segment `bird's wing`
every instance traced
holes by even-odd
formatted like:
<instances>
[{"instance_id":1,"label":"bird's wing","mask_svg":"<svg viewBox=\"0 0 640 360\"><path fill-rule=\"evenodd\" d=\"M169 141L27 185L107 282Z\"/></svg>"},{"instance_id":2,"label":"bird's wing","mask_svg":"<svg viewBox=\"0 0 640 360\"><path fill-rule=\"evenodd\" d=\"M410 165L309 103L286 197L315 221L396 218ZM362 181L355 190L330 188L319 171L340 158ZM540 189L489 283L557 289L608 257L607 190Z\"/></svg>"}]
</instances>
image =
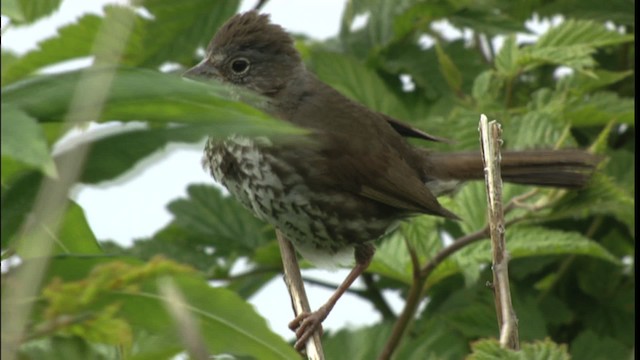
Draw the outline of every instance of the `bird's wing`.
<instances>
[{"instance_id":1,"label":"bird's wing","mask_svg":"<svg viewBox=\"0 0 640 360\"><path fill-rule=\"evenodd\" d=\"M381 114L393 129L403 137L411 137L436 142L453 143L453 141L449 139L432 135L425 132L410 125L393 118L389 116Z\"/></svg>"},{"instance_id":2,"label":"bird's wing","mask_svg":"<svg viewBox=\"0 0 640 360\"><path fill-rule=\"evenodd\" d=\"M441 206L437 199L429 190L416 174L402 159L391 156L386 159L383 169L373 169L362 162L354 165L353 169L364 175L360 177L360 185L359 194L363 196L390 206L405 210L409 212L426 213L452 219L459 219L456 215ZM380 163L379 153L376 162Z\"/></svg>"}]
</instances>

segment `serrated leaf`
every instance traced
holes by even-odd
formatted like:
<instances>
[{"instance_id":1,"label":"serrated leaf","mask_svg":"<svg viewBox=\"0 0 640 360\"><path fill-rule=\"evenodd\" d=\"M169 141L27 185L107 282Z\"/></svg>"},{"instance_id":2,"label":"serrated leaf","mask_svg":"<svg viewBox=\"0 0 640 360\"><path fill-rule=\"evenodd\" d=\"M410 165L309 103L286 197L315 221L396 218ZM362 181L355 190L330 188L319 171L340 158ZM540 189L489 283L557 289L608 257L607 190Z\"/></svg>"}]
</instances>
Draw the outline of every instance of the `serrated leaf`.
<instances>
[{"instance_id":1,"label":"serrated leaf","mask_svg":"<svg viewBox=\"0 0 640 360\"><path fill-rule=\"evenodd\" d=\"M579 44L575 45L548 47L542 47L532 46L526 47L520 51L517 61L518 66L525 71L530 71L542 65L551 64L562 66L566 66L593 76L589 69L595 66L596 62L591 55L595 52L595 48L587 45Z\"/></svg>"},{"instance_id":2,"label":"serrated leaf","mask_svg":"<svg viewBox=\"0 0 640 360\"><path fill-rule=\"evenodd\" d=\"M238 254L252 254L255 249L264 244L269 240L265 232L267 228L264 223L254 217L234 199L227 196L223 196L220 190L212 186L200 185L190 185L187 190L190 199L182 199L171 202L168 206L169 211L175 215L175 223L190 231L207 236L221 256L232 252Z\"/></svg>"},{"instance_id":3,"label":"serrated leaf","mask_svg":"<svg viewBox=\"0 0 640 360\"><path fill-rule=\"evenodd\" d=\"M570 360L571 358L567 351L566 345L557 344L549 339L528 343L521 344L521 349L518 351L502 348L497 340L493 339L486 339L472 343L472 353L465 359L472 360L493 360L497 359L510 360Z\"/></svg>"},{"instance_id":4,"label":"serrated leaf","mask_svg":"<svg viewBox=\"0 0 640 360\"><path fill-rule=\"evenodd\" d=\"M530 111L521 116L515 116L511 120L504 128L503 138L510 149L515 150L523 150L553 148L564 133L566 125L561 122L558 118L559 114L552 111L554 110L550 107L545 109ZM570 143L563 145L571 146L575 144Z\"/></svg>"},{"instance_id":5,"label":"serrated leaf","mask_svg":"<svg viewBox=\"0 0 640 360\"><path fill-rule=\"evenodd\" d=\"M615 264L619 264L619 260L598 243L576 232L571 232L538 227L519 226L512 229L511 233L507 228L507 237L508 241L507 245L510 256L513 259L522 257L565 254L584 255L601 259Z\"/></svg>"},{"instance_id":6,"label":"serrated leaf","mask_svg":"<svg viewBox=\"0 0 640 360\"><path fill-rule=\"evenodd\" d=\"M559 80L557 87L558 89L567 90L577 93L577 95L582 95L593 91L616 83L627 78L633 74L633 71L609 71L600 69L592 71L595 77L586 75L582 73L576 73L570 76L565 77Z\"/></svg>"},{"instance_id":7,"label":"serrated leaf","mask_svg":"<svg viewBox=\"0 0 640 360\"><path fill-rule=\"evenodd\" d=\"M20 25L29 24L34 22L39 19L52 13L59 7L62 0L40 0L36 1L26 0L3 0L1 9L2 14L9 17L15 24Z\"/></svg>"},{"instance_id":8,"label":"serrated leaf","mask_svg":"<svg viewBox=\"0 0 640 360\"><path fill-rule=\"evenodd\" d=\"M17 107L9 103L2 103L1 125L1 146L2 158L7 157L19 162L26 164L41 171L45 174L52 177L57 177L57 172L56 167L50 154L48 146L43 132L35 119Z\"/></svg>"},{"instance_id":9,"label":"serrated leaf","mask_svg":"<svg viewBox=\"0 0 640 360\"><path fill-rule=\"evenodd\" d=\"M382 239L380 244L377 248L374 258L368 269L369 271L410 284L412 282L413 266L409 252L407 248L407 243L413 248L420 264L424 263L442 248L442 242L437 225L441 220L431 216L418 216L403 224L391 234Z\"/></svg>"},{"instance_id":10,"label":"serrated leaf","mask_svg":"<svg viewBox=\"0 0 640 360\"><path fill-rule=\"evenodd\" d=\"M567 193L564 197L555 204L552 211L549 215L550 218L583 217L594 215L612 215L628 227L632 234L635 228L634 205L634 200L632 196L626 192L609 177L597 171L592 178L588 187L584 190Z\"/></svg>"},{"instance_id":11,"label":"serrated leaf","mask_svg":"<svg viewBox=\"0 0 640 360\"><path fill-rule=\"evenodd\" d=\"M610 122L621 123L631 125L635 125L635 100L628 98L621 98L618 94L610 92L598 92L593 94L584 96L577 101L569 104L565 111L565 116L574 126L588 126L605 125Z\"/></svg>"},{"instance_id":12,"label":"serrated leaf","mask_svg":"<svg viewBox=\"0 0 640 360\"><path fill-rule=\"evenodd\" d=\"M602 246L594 241L576 232L570 232L558 230L553 230L543 227L515 226L506 228L507 250L511 259L553 255L583 255L598 258L618 265L620 261ZM463 273L469 279L468 283L477 278L478 274L482 268L481 264L490 264L492 260L491 242L483 240L471 244L456 252L452 257L441 264L435 269L428 281L429 287L447 277L457 273Z\"/></svg>"},{"instance_id":13,"label":"serrated leaf","mask_svg":"<svg viewBox=\"0 0 640 360\"><path fill-rule=\"evenodd\" d=\"M95 35L102 22L101 18L92 14L87 14L80 18L76 23L59 28L57 36L40 42L37 49L31 51L20 58L13 64L2 68L2 86L10 84L32 73L36 70L45 66L72 59L87 56L89 55Z\"/></svg>"},{"instance_id":14,"label":"serrated leaf","mask_svg":"<svg viewBox=\"0 0 640 360\"><path fill-rule=\"evenodd\" d=\"M479 181L466 184L463 187L454 197L457 208L455 212L462 220L460 226L464 233L470 233L481 229L486 225L487 213L487 208L486 189L484 183Z\"/></svg>"},{"instance_id":15,"label":"serrated leaf","mask_svg":"<svg viewBox=\"0 0 640 360\"><path fill-rule=\"evenodd\" d=\"M593 47L599 47L633 41L634 37L632 34L622 34L616 31L607 29L604 24L591 21L569 19L564 21L559 25L550 29L540 37L534 46L538 48L549 47L570 47L578 45L583 45Z\"/></svg>"}]
</instances>

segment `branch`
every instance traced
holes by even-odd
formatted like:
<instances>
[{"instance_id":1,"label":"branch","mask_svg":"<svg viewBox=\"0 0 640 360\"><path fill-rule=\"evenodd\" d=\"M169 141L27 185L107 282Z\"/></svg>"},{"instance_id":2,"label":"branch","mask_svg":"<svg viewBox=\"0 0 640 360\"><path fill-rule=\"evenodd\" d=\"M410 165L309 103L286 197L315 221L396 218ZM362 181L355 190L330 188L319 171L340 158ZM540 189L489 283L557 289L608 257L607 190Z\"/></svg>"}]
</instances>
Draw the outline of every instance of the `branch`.
<instances>
[{"instance_id":1,"label":"branch","mask_svg":"<svg viewBox=\"0 0 640 360\"><path fill-rule=\"evenodd\" d=\"M485 167L485 182L487 189L487 200L489 212L489 225L492 248L493 267L493 285L498 323L500 330L500 341L501 347L514 350L519 350L518 326L516 314L511 300L508 271L508 254L505 239L505 223L502 202L502 183L500 169L500 154L501 132L500 125L494 120L489 123L485 115L481 115L480 126L480 135L483 160Z\"/></svg>"},{"instance_id":2,"label":"branch","mask_svg":"<svg viewBox=\"0 0 640 360\"><path fill-rule=\"evenodd\" d=\"M295 250L290 241L286 239L280 231L276 229L276 235L279 245L283 264L284 274L284 279L290 295L295 316L297 316L302 313L310 313L311 311L300 272L300 268L298 263ZM317 331L306 344L306 354L308 359L319 360L324 360L324 356L320 336L320 331Z\"/></svg>"},{"instance_id":3,"label":"branch","mask_svg":"<svg viewBox=\"0 0 640 360\"><path fill-rule=\"evenodd\" d=\"M409 290L403 310L395 324L391 334L378 358L380 360L390 359L392 354L399 345L400 341L415 313L422 297L422 290L426 285L428 279L436 267L454 253L476 241L486 238L489 228L485 228L459 238L450 245L444 248L439 252L421 269L415 269L416 262L414 265L414 280Z\"/></svg>"}]
</instances>

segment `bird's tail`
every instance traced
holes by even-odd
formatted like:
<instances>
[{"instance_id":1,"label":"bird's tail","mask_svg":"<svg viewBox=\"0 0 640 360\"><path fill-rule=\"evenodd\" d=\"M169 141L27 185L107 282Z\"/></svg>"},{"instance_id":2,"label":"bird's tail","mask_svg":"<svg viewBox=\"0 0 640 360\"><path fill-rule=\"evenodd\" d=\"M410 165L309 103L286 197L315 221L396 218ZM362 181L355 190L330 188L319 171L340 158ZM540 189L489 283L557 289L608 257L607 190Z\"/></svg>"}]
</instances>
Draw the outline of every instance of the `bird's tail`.
<instances>
[{"instance_id":1,"label":"bird's tail","mask_svg":"<svg viewBox=\"0 0 640 360\"><path fill-rule=\"evenodd\" d=\"M581 150L529 150L527 151L507 151L502 153L501 162L501 174L504 181L523 184L569 188L579 188L585 186L601 158L597 156ZM427 160L430 164L429 169L436 169L436 173L430 172L427 177L442 180L475 180L484 178L484 167L480 153L465 152L457 153L428 153Z\"/></svg>"}]
</instances>

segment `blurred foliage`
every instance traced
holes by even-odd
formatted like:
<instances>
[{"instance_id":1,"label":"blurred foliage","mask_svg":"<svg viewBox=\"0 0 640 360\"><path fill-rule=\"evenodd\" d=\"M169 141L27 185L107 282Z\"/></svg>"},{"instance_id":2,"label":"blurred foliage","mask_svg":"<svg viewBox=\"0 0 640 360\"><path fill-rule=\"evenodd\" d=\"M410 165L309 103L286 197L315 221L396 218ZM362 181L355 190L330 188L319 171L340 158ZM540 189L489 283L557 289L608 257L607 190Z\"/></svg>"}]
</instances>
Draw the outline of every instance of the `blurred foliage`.
<instances>
[{"instance_id":1,"label":"blurred foliage","mask_svg":"<svg viewBox=\"0 0 640 360\"><path fill-rule=\"evenodd\" d=\"M634 101L635 93L634 2L629 0L484 1L348 0L336 37L322 42L299 36L296 43L309 69L348 97L439 136L455 140L454 144L427 144L440 151L477 149L477 124L481 112L503 124L505 148L583 147L601 155L604 159L590 185L579 192L537 189L506 216L518 223L508 229L513 299L518 318L523 351L515 353L499 348L493 298L485 283L491 279L489 245L485 240L460 249L434 269L423 291L428 300L395 352L398 359L630 359L634 351L635 257L634 175L635 145ZM163 279L171 278L180 290L209 352L240 358L270 359L299 358L286 341L274 334L245 300L279 274L281 266L273 229L257 220L212 185L191 185L186 198L174 200L167 206L174 219L150 238L137 240L129 248L95 238L81 207L72 201L60 206L59 226L45 236L55 244L51 251L36 246L28 232L34 225L34 207L47 183L60 183L63 167L88 145L85 164L73 183L96 184L121 177L171 142L199 142L207 135L223 137L232 133L272 135L296 131L232 97L224 86L186 81L162 68L186 69L199 61L199 53L219 26L238 9L238 1L182 0L136 0L129 6L107 5L102 15L85 14L22 56L2 47L2 115L1 236L3 267L2 340L19 338L19 359L168 359L185 350L174 320L166 310L167 296L159 289ZM373 280L363 297L375 303L386 289L406 294L414 272L410 249L424 265L445 247L439 234L445 232L456 238L481 229L486 222L484 186L476 182L441 202L464 219L458 223L424 216L413 219L381 241L369 270ZM376 357L389 337L394 319L388 316L378 324L357 329L346 328L324 335L326 358L370 359ZM55 12L64 1L2 1L2 15L9 19L9 26L27 26ZM48 264L33 298L12 298L19 272L43 261ZM82 129L90 122L110 123L115 130L51 151L71 129ZM32 307L24 334L13 334L5 315L25 303ZM92 57L92 66L65 73L45 73L41 70L64 61ZM505 185L505 201L517 200L532 189L523 186ZM230 270L239 263L249 264L246 273L236 275ZM549 24L540 35L533 30L532 23ZM218 280L213 288L206 280Z\"/></svg>"}]
</instances>

